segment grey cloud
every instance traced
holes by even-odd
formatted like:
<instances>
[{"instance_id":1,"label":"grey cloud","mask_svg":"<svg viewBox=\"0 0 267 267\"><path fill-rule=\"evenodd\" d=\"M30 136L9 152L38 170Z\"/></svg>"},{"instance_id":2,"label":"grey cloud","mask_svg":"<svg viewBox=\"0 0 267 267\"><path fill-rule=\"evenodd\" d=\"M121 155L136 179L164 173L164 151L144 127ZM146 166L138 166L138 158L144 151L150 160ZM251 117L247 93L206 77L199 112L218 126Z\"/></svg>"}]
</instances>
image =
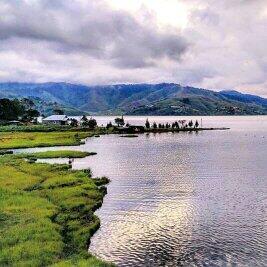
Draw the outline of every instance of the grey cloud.
<instances>
[{"instance_id":1,"label":"grey cloud","mask_svg":"<svg viewBox=\"0 0 267 267\"><path fill-rule=\"evenodd\" d=\"M187 49L188 45L184 38L180 36L159 31L155 25L143 25L127 12L110 10L99 1L88 1L85 7L74 1L41 1L30 5L23 1L5 1L8 11L0 11L0 39L4 40L12 38L34 39L54 43L58 50L63 53L81 52L94 57L107 60L119 67L137 68L155 65L157 59L167 57L178 62Z\"/></svg>"},{"instance_id":2,"label":"grey cloud","mask_svg":"<svg viewBox=\"0 0 267 267\"><path fill-rule=\"evenodd\" d=\"M182 32L175 28L158 28L153 15L148 12L149 16L144 20L140 20L138 15L119 10L112 10L107 4L107 0L38 0L27 1L19 0L0 0L0 81L61 81L94 84L101 84L131 82L174 82L212 89L230 88L267 96L267 55L266 51L267 35L267 7L266 0L179 0L187 5L191 5L188 24Z\"/></svg>"}]
</instances>

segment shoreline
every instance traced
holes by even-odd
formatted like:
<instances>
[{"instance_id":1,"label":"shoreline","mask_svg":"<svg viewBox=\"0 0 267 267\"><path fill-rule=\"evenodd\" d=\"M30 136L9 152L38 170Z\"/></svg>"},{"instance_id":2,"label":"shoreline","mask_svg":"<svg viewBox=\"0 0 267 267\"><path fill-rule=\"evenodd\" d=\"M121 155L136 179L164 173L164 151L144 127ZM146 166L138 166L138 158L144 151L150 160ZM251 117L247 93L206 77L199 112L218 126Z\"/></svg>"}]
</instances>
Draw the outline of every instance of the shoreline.
<instances>
[{"instance_id":1,"label":"shoreline","mask_svg":"<svg viewBox=\"0 0 267 267\"><path fill-rule=\"evenodd\" d=\"M84 144L86 138L96 138L102 135L111 134L134 134L155 133L159 133L174 132L172 133L187 132L212 131L219 130L228 130L231 128L223 127L197 128L181 128L177 129L173 128L153 128L145 129L140 131L136 131L125 129L119 129L115 127L110 130L100 128L96 130L82 129L64 131L44 132L46 131L28 132L19 131L11 132L1 132L0 139L0 151L16 149L49 147L72 146L78 146Z\"/></svg>"}]
</instances>

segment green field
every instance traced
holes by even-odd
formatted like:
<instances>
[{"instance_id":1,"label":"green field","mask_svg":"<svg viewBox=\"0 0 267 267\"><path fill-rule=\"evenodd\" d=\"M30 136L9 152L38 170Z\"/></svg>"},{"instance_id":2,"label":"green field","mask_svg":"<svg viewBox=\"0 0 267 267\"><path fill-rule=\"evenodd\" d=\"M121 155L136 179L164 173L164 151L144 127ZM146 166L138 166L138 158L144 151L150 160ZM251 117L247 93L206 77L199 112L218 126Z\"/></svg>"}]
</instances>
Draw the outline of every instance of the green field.
<instances>
[{"instance_id":1,"label":"green field","mask_svg":"<svg viewBox=\"0 0 267 267\"><path fill-rule=\"evenodd\" d=\"M41 163L29 163L20 155L6 155L0 157L0 266L46 266L50 265L61 266L112 266L93 257L87 251L90 238L98 228L100 224L99 219L94 215L94 211L101 206L106 190L103 185L107 182L106 178L93 180L89 171L73 171L66 165L53 165ZM87 156L86 152L82 155L76 152L65 151L56 151L49 154L41 153L30 155L36 157L63 157Z\"/></svg>"},{"instance_id":2,"label":"green field","mask_svg":"<svg viewBox=\"0 0 267 267\"><path fill-rule=\"evenodd\" d=\"M60 132L56 131L57 132L0 132L0 149L24 148L38 147L59 146L79 145L81 142L81 140L87 137L92 136L92 132L88 131L64 131Z\"/></svg>"},{"instance_id":3,"label":"green field","mask_svg":"<svg viewBox=\"0 0 267 267\"><path fill-rule=\"evenodd\" d=\"M95 155L98 153L92 152L77 151L69 150L59 150L57 151L50 151L31 153L24 153L17 155L17 157L28 158L36 158L40 159L55 158L83 158L89 156Z\"/></svg>"}]
</instances>

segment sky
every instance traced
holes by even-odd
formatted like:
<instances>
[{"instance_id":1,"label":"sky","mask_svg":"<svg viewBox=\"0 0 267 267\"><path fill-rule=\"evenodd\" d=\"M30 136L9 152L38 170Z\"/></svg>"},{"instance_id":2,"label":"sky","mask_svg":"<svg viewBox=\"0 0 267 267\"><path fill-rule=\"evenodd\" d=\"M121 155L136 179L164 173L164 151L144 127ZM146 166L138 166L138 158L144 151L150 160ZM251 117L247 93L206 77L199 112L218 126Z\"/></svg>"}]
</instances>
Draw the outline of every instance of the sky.
<instances>
[{"instance_id":1,"label":"sky","mask_svg":"<svg viewBox=\"0 0 267 267\"><path fill-rule=\"evenodd\" d=\"M237 90L267 97L267 0L0 0L0 81L39 82L67 82L92 85L126 83L150 83L171 82L215 90Z\"/></svg>"}]
</instances>

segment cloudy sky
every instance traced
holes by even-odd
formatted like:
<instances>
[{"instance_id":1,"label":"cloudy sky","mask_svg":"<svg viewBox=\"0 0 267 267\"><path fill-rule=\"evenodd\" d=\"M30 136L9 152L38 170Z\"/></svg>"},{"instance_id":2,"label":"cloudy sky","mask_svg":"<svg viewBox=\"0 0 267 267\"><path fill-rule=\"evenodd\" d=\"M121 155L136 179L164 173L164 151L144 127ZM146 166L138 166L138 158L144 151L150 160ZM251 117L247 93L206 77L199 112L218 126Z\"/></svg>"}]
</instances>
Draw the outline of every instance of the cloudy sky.
<instances>
[{"instance_id":1,"label":"cloudy sky","mask_svg":"<svg viewBox=\"0 0 267 267\"><path fill-rule=\"evenodd\" d=\"M235 89L260 95L267 97L267 0L0 0L0 81L20 81L35 82L60 81L89 84L139 83L175 82L182 84L217 90L224 89Z\"/></svg>"}]
</instances>

